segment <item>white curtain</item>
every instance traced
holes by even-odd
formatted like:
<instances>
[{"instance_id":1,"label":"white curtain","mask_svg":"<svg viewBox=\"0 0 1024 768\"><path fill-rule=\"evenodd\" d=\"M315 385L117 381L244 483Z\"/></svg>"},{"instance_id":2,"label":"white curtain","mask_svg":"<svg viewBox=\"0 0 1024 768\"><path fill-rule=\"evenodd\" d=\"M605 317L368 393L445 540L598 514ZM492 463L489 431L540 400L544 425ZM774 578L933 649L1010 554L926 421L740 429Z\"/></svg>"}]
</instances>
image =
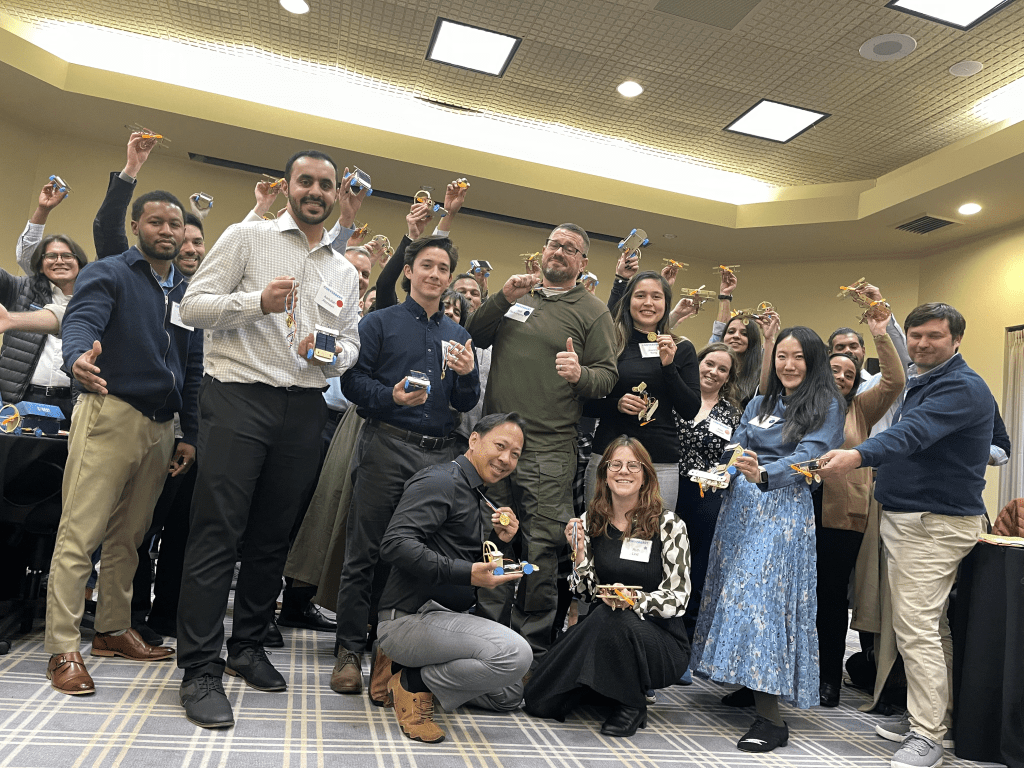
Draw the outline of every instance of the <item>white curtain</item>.
<instances>
[{"instance_id":1,"label":"white curtain","mask_svg":"<svg viewBox=\"0 0 1024 768\"><path fill-rule=\"evenodd\" d=\"M1011 443L1011 454L1008 463L1000 468L999 506L1000 510L1012 499L1024 497L1024 330L1007 331L1008 370L1004 386L1004 395L1001 411Z\"/></svg>"}]
</instances>

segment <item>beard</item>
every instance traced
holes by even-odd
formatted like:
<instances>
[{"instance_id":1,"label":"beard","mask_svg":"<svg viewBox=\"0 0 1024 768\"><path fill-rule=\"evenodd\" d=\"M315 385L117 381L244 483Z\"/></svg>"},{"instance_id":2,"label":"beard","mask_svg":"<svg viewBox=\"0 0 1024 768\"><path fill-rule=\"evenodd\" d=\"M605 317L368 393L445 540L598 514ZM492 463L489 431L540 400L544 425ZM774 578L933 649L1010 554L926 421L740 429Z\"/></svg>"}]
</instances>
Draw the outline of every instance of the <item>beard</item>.
<instances>
[{"instance_id":1,"label":"beard","mask_svg":"<svg viewBox=\"0 0 1024 768\"><path fill-rule=\"evenodd\" d=\"M553 283L561 283L577 277L570 266L556 261L554 257L550 257L546 264L542 264L542 274L544 278Z\"/></svg>"},{"instance_id":2,"label":"beard","mask_svg":"<svg viewBox=\"0 0 1024 768\"><path fill-rule=\"evenodd\" d=\"M170 261L176 258L180 250L181 245L176 242L173 252L167 253L159 251L154 242L148 241L140 237L138 243L139 250L145 255L156 260L166 261Z\"/></svg>"},{"instance_id":3,"label":"beard","mask_svg":"<svg viewBox=\"0 0 1024 768\"><path fill-rule=\"evenodd\" d=\"M319 224L326 220L330 215L333 209L333 203L328 207L325 201L321 198L306 195L301 197L297 196L289 196L289 210L295 218L303 223L311 225ZM302 204L309 201L318 202L321 206L321 214L310 216L303 212L302 208Z\"/></svg>"}]
</instances>

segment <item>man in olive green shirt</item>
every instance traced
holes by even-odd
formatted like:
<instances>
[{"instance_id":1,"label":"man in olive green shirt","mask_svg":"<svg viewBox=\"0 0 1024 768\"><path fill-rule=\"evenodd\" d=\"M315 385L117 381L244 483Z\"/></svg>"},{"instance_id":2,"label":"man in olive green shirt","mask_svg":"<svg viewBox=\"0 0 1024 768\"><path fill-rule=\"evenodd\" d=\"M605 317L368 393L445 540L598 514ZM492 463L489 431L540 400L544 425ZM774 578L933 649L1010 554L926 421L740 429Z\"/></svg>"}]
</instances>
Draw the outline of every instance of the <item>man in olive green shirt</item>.
<instances>
[{"instance_id":1,"label":"man in olive green shirt","mask_svg":"<svg viewBox=\"0 0 1024 768\"><path fill-rule=\"evenodd\" d=\"M491 368L485 395L484 413L518 411L524 418L529 436L515 472L488 491L496 504L512 506L518 516L524 544L523 557L539 569L521 580L511 612L511 626L532 645L535 666L550 646L557 601L556 584L558 552L565 546L563 530L572 513L572 481L576 471L576 425L582 414L583 400L607 396L617 381L615 330L607 306L575 281L586 268L589 238L583 229L572 223L557 226L546 242L541 259L542 283L533 275L514 275L472 315L467 325L476 348L492 348ZM511 589L479 590L477 614L507 623Z\"/></svg>"}]
</instances>

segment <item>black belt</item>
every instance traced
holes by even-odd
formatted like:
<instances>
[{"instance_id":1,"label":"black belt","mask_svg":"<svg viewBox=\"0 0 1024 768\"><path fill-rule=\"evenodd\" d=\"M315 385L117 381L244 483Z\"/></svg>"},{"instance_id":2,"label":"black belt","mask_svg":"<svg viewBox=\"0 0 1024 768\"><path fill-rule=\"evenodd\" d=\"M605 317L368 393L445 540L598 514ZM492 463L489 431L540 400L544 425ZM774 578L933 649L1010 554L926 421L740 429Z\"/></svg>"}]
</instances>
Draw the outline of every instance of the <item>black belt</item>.
<instances>
[{"instance_id":1,"label":"black belt","mask_svg":"<svg viewBox=\"0 0 1024 768\"><path fill-rule=\"evenodd\" d=\"M436 450L453 445L455 438L454 434L444 437L435 437L427 436L399 428L385 422L371 418L366 420L367 425L378 429L392 436L426 450Z\"/></svg>"},{"instance_id":2,"label":"black belt","mask_svg":"<svg viewBox=\"0 0 1024 768\"><path fill-rule=\"evenodd\" d=\"M57 387L47 386L29 385L26 390L26 394L42 395L47 397L60 398L66 399L71 397L72 391L70 387Z\"/></svg>"},{"instance_id":3,"label":"black belt","mask_svg":"<svg viewBox=\"0 0 1024 768\"><path fill-rule=\"evenodd\" d=\"M388 609L379 611L378 616L378 622L389 621L414 614L397 609Z\"/></svg>"}]
</instances>

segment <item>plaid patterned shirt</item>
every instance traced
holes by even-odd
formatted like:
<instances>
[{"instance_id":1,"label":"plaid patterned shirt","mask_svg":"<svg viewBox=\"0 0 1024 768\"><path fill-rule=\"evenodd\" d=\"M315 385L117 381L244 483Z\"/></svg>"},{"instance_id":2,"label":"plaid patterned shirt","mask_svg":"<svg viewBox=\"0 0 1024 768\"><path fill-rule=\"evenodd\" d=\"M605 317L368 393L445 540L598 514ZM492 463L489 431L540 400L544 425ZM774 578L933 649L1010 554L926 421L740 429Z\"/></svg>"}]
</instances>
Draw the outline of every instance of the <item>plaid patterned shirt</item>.
<instances>
[{"instance_id":1,"label":"plaid patterned shirt","mask_svg":"<svg viewBox=\"0 0 1024 768\"><path fill-rule=\"evenodd\" d=\"M225 383L263 383L277 387L326 388L328 378L339 376L355 362L359 354L358 315L358 275L353 265L331 248L331 241L325 229L319 244L310 251L306 238L287 212L275 220L237 224L228 228L203 260L180 305L183 322L205 330L204 357L205 373ZM291 275L298 283L295 315L295 345L289 346L286 313L262 314L261 292L272 279ZM338 342L341 348L333 365L317 366L298 356L298 343L314 330L314 324L339 330ZM322 284L342 295L342 311L337 317L315 301Z\"/></svg>"}]
</instances>

